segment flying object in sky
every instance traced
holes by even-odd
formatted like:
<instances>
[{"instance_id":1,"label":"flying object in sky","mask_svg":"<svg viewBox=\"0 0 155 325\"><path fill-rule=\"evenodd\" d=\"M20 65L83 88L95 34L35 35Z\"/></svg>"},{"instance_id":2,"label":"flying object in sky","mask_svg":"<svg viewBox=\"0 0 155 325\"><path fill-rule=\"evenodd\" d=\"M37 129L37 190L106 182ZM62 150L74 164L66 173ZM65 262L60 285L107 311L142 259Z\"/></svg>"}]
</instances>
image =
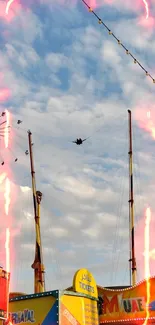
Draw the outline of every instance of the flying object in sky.
<instances>
[{"instance_id":1,"label":"flying object in sky","mask_svg":"<svg viewBox=\"0 0 155 325\"><path fill-rule=\"evenodd\" d=\"M5 116L5 112L2 112L1 116Z\"/></svg>"},{"instance_id":2,"label":"flying object in sky","mask_svg":"<svg viewBox=\"0 0 155 325\"><path fill-rule=\"evenodd\" d=\"M17 124L21 124L22 122L23 121L19 120L18 119Z\"/></svg>"},{"instance_id":3,"label":"flying object in sky","mask_svg":"<svg viewBox=\"0 0 155 325\"><path fill-rule=\"evenodd\" d=\"M29 154L28 150L26 150L25 153L27 156Z\"/></svg>"},{"instance_id":4,"label":"flying object in sky","mask_svg":"<svg viewBox=\"0 0 155 325\"><path fill-rule=\"evenodd\" d=\"M81 145L85 140L86 142L87 138L82 140L80 137L79 139L77 139L74 141L71 142L74 143L78 145Z\"/></svg>"},{"instance_id":5,"label":"flying object in sky","mask_svg":"<svg viewBox=\"0 0 155 325\"><path fill-rule=\"evenodd\" d=\"M101 127L94 132L93 133L93 134L84 139L80 138L75 139L77 140L71 141L71 142L76 144L77 145L82 145L84 141L85 141L93 137L94 134L99 132L103 126L99 126Z\"/></svg>"}]
</instances>

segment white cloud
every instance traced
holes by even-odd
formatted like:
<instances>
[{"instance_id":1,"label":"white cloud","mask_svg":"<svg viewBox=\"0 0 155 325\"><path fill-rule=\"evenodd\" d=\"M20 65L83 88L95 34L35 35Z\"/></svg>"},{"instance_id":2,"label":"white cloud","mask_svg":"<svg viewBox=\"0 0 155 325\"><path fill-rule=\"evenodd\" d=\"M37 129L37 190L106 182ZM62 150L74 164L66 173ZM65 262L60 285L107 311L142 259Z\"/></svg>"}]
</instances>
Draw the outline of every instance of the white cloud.
<instances>
[{"instance_id":1,"label":"white cloud","mask_svg":"<svg viewBox=\"0 0 155 325\"><path fill-rule=\"evenodd\" d=\"M20 186L20 188L23 193L27 192L31 190L29 187L25 186Z\"/></svg>"},{"instance_id":2,"label":"white cloud","mask_svg":"<svg viewBox=\"0 0 155 325\"><path fill-rule=\"evenodd\" d=\"M45 59L45 63L46 62L49 68L55 72L56 72L61 68L67 67L66 66L68 62L69 64L68 60L63 54L59 53L50 53L50 55L49 53Z\"/></svg>"},{"instance_id":3,"label":"white cloud","mask_svg":"<svg viewBox=\"0 0 155 325\"><path fill-rule=\"evenodd\" d=\"M83 233L87 236L91 238L89 239L93 238L97 238L98 234L99 236L99 231L98 226L97 228L95 223L94 225L91 226L93 227L88 228L83 230Z\"/></svg>"},{"instance_id":4,"label":"white cloud","mask_svg":"<svg viewBox=\"0 0 155 325\"><path fill-rule=\"evenodd\" d=\"M55 228L57 227L53 227L49 229L48 232L52 234L54 234L54 236L60 238L65 236L65 238L68 234L68 231L67 230L60 227Z\"/></svg>"},{"instance_id":5,"label":"white cloud","mask_svg":"<svg viewBox=\"0 0 155 325\"><path fill-rule=\"evenodd\" d=\"M121 64L122 59L118 54L118 53L117 49L116 44L115 44L110 41L105 41L101 50L101 55L103 55L103 60L106 64L107 65L114 66L114 67L120 64Z\"/></svg>"},{"instance_id":6,"label":"white cloud","mask_svg":"<svg viewBox=\"0 0 155 325\"><path fill-rule=\"evenodd\" d=\"M82 181L76 179L72 177L65 177L67 178L63 178L63 182L59 181L58 182L59 185L61 183L62 188L66 191L68 191L77 196L83 198L90 198L92 199L95 193L95 189L91 187L91 184L85 184L83 179Z\"/></svg>"},{"instance_id":7,"label":"white cloud","mask_svg":"<svg viewBox=\"0 0 155 325\"><path fill-rule=\"evenodd\" d=\"M79 226L81 226L82 222L83 221L79 220L79 216L77 215L78 216L74 215L74 217L69 215L69 216L66 217L67 221L74 226L75 226L75 228Z\"/></svg>"}]
</instances>

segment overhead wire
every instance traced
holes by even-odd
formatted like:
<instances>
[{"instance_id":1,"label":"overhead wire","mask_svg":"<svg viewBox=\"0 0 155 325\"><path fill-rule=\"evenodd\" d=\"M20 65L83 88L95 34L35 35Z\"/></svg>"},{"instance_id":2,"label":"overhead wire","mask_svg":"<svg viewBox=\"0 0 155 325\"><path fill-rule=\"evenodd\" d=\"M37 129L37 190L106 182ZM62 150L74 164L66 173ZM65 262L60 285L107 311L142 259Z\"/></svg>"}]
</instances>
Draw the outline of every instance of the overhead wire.
<instances>
[{"instance_id":1,"label":"overhead wire","mask_svg":"<svg viewBox=\"0 0 155 325\"><path fill-rule=\"evenodd\" d=\"M138 194L140 199L140 205L142 202L144 207L145 205L145 204L143 196L142 189L140 185L141 181L141 175L140 164L138 154L138 148L136 132L136 124L135 126L133 122L133 139L134 147L135 147L133 159L133 163L136 163L133 165L138 165L136 166L135 166L134 170L135 174L135 181L137 189ZM139 220L137 215L136 218L136 222L140 221ZM136 209L136 202L135 204L135 211Z\"/></svg>"},{"instance_id":2,"label":"overhead wire","mask_svg":"<svg viewBox=\"0 0 155 325\"><path fill-rule=\"evenodd\" d=\"M124 177L122 177L121 182L120 190L121 194L117 209L117 218L115 226L115 229L113 237L113 242L111 254L111 273L109 273L110 277L110 282L113 282L113 280L115 269L115 264L116 260L115 260L118 242L118 234L119 228L118 226L120 222L120 213L122 205L123 200L124 186Z\"/></svg>"},{"instance_id":3,"label":"overhead wire","mask_svg":"<svg viewBox=\"0 0 155 325\"><path fill-rule=\"evenodd\" d=\"M52 265L52 270L55 277L59 282L60 288L61 290L63 286L62 284L63 278L63 273L62 269L61 264L58 258L58 253L57 253L59 250L56 240L55 238L54 240L54 236L51 237L52 243L52 250L50 250L50 260L52 257L52 259L55 264L56 270L54 270L53 266L53 262ZM50 283L48 275L46 275L48 283L49 282L50 285ZM34 146L34 155L35 157L36 146ZM45 255L45 249L43 245L43 252ZM46 196L43 192L43 197L46 198ZM44 202L42 205L42 208L44 208ZM50 223L48 225L50 228ZM35 140L34 143L35 145ZM50 286L49 289L50 291ZM47 239L47 236L46 237Z\"/></svg>"},{"instance_id":4,"label":"overhead wire","mask_svg":"<svg viewBox=\"0 0 155 325\"><path fill-rule=\"evenodd\" d=\"M27 133L27 129L26 129L22 127L20 127L16 125L12 125L11 128L15 130L20 130L20 131L25 133L25 134ZM93 131L91 135L85 138L88 139L92 137L102 129L102 127L104 127L103 123L99 128L96 129L98 130ZM75 112L75 111L73 111L69 112L67 115L66 113L66 118L67 118L72 114ZM40 131L39 133L40 129L39 131L33 131L32 130L33 134L40 135ZM62 119L63 118L57 117L57 122L60 122ZM80 113L81 111L79 110L76 110L77 113L78 112ZM103 120L104 117L104 115L99 118L102 118ZM58 127L61 129L61 126ZM23 137L23 135L19 136L22 137Z\"/></svg>"},{"instance_id":5,"label":"overhead wire","mask_svg":"<svg viewBox=\"0 0 155 325\"><path fill-rule=\"evenodd\" d=\"M91 138L102 129L103 126L104 128L104 125L103 125L95 131L89 136L82 140L83 143L86 139L87 140ZM72 140L72 142L73 142L73 141Z\"/></svg>"},{"instance_id":6,"label":"overhead wire","mask_svg":"<svg viewBox=\"0 0 155 325\"><path fill-rule=\"evenodd\" d=\"M119 230L118 223L122 222L121 221L121 215L123 200L124 194L125 178L125 174L123 178L122 177L121 188L123 189L120 189L121 195L120 201L118 205L118 213L115 214L119 216L118 217L116 223L114 237L113 235L114 240L113 241L113 245L111 257L111 264L112 264L111 268L112 272L111 271L110 278L111 276L110 282L113 281L113 280L114 273L116 277L116 268L118 268L118 262L120 257L121 251L121 244L119 245L120 242L119 237ZM119 249L118 245L120 246L120 251L118 255L116 252L116 248L118 247ZM126 120L125 119L123 126L126 122ZM125 157L125 155L122 156ZM127 165L126 163L125 167ZM120 169L122 169L121 167ZM108 151L109 153L109 150Z\"/></svg>"},{"instance_id":7,"label":"overhead wire","mask_svg":"<svg viewBox=\"0 0 155 325\"><path fill-rule=\"evenodd\" d=\"M133 124L133 141L135 148L134 152L135 152L133 159L133 162L135 162L137 166L137 169L136 167L134 168L135 178L135 183L137 190L137 194L139 197L139 206L142 207L142 206L145 207L146 203L144 200L142 189L140 184L142 181L140 165L140 163L138 155L138 146L137 142L136 129L137 131L136 125ZM138 223L140 220L142 216L142 215L137 216L139 215L138 214L137 202L138 201L134 202L135 214L136 225L138 225ZM137 278L140 280L139 276L141 276L137 268ZM138 258L137 261L138 263Z\"/></svg>"},{"instance_id":8,"label":"overhead wire","mask_svg":"<svg viewBox=\"0 0 155 325\"><path fill-rule=\"evenodd\" d=\"M62 268L60 262L58 258L58 253L56 252L60 250L59 249L57 243L55 238L55 241L53 236L52 239L52 250L50 252L51 258L52 256L53 261L55 264L56 269L55 271L52 267L52 270L56 279L59 281L59 286L60 284L61 288L63 287L62 283L63 279L63 273ZM35 157L36 146L34 146L34 155ZM47 279L49 283L50 285L50 283L48 275L47 274ZM43 193L44 198L46 198L46 195ZM43 251L45 254L45 250L43 246ZM42 208L44 208L44 204L43 203ZM34 144L36 143L34 140ZM53 263L52 264L53 266ZM50 290L50 287L49 288Z\"/></svg>"},{"instance_id":9,"label":"overhead wire","mask_svg":"<svg viewBox=\"0 0 155 325\"><path fill-rule=\"evenodd\" d=\"M120 237L119 232L121 221L121 215L122 211L123 201L125 190L126 168L128 164L127 162L127 160L123 169L124 170L122 179L120 191L121 193L120 199L118 207L118 212L116 215L118 216L115 228L114 238L113 243L113 247L111 255L112 269L110 282L114 281L112 280L116 281L116 276L119 264L120 259L122 252L123 241L123 237ZM124 156L128 157L127 156L127 150L125 145L125 149L126 153ZM127 139L127 131L126 134L125 139ZM116 253L117 249L119 250L117 255L117 253ZM126 225L126 221L124 218L125 223ZM125 122L126 124L126 121Z\"/></svg>"},{"instance_id":10,"label":"overhead wire","mask_svg":"<svg viewBox=\"0 0 155 325\"><path fill-rule=\"evenodd\" d=\"M111 255L111 269L112 271L110 275L110 282L113 281L113 276L115 271L116 255L116 249L118 245L118 239L119 235L118 230L118 223L120 223L120 219L122 207L123 201L124 186L125 176L121 178L121 182L120 187L118 191L121 192L121 196L119 201L118 203L116 216L117 215L118 217L116 221L113 237L113 241ZM122 127L122 129L125 124L126 122L126 120L125 120ZM122 170L123 167L120 167L119 170ZM125 157L125 155L123 152L123 156L120 157ZM110 150L109 148L108 153ZM111 143L113 142L112 140ZM115 175L116 177L116 174Z\"/></svg>"},{"instance_id":11,"label":"overhead wire","mask_svg":"<svg viewBox=\"0 0 155 325\"><path fill-rule=\"evenodd\" d=\"M112 271L113 269L112 276L112 280L116 281L116 277L118 269L120 258L120 257L122 254L122 244L123 238L120 234L121 218L122 214L123 201L125 192L125 178L126 180L125 172L125 168L124 170L124 174L122 182L121 196L120 197L119 206L117 222L116 229L116 234L114 242L113 251L113 266ZM118 254L116 254L115 253L116 251L116 247L118 250ZM114 257L114 253L115 255L115 259ZM127 164L126 165L127 167Z\"/></svg>"},{"instance_id":12,"label":"overhead wire","mask_svg":"<svg viewBox=\"0 0 155 325\"><path fill-rule=\"evenodd\" d=\"M141 208L146 206L146 202L144 199L145 192L143 191L142 190L141 184L142 182L142 177L140 165L140 161L138 155L139 150L138 149L137 138L136 134L137 130L137 124L133 125L133 133L134 145L136 150L135 151L136 154L134 156L134 161L136 162L137 168L135 168L135 180L137 188L137 190L139 197L139 208L138 210L136 204L135 205L135 212L138 211L142 213L139 216L136 212L136 222L137 226L138 224L142 219L141 219L143 216L143 211ZM137 272L137 276L140 280L140 272ZM138 263L138 260L137 261Z\"/></svg>"},{"instance_id":13,"label":"overhead wire","mask_svg":"<svg viewBox=\"0 0 155 325\"><path fill-rule=\"evenodd\" d=\"M145 73L147 77L148 76L153 82L155 85L155 79L144 67L140 62L140 61L136 59L136 58L127 48L117 37L111 30L96 13L87 3L85 0L81 0L88 9L90 13L91 12L98 20L99 25L100 24L108 31L109 35L110 35L117 41L118 45L122 47L125 51L127 55L128 55L132 58L134 63L138 65Z\"/></svg>"}]
</instances>

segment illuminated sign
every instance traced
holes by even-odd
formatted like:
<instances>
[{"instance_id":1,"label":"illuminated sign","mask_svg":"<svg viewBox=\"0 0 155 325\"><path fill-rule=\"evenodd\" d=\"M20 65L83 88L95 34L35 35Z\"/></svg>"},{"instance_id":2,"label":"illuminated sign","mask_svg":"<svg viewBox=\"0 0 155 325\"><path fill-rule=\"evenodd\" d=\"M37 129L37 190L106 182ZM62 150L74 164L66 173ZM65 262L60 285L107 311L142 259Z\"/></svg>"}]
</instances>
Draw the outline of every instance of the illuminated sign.
<instances>
[{"instance_id":1,"label":"illuminated sign","mask_svg":"<svg viewBox=\"0 0 155 325\"><path fill-rule=\"evenodd\" d=\"M103 298L103 308L102 310L103 314L111 313L116 312L120 312L131 313L140 312L145 310L145 299L144 297L130 298L128 299L124 298L124 299L120 296L122 295L115 295L111 298L108 298L108 297L104 295Z\"/></svg>"},{"instance_id":2,"label":"illuminated sign","mask_svg":"<svg viewBox=\"0 0 155 325\"><path fill-rule=\"evenodd\" d=\"M56 298L51 295L44 296L44 292L42 297L37 297L39 296L36 297L24 299L24 297L19 297L11 299L10 303L9 304L9 314L10 324L7 325L10 325L43 325L57 325L57 317L58 319L57 310L57 305L58 303Z\"/></svg>"},{"instance_id":3,"label":"illuminated sign","mask_svg":"<svg viewBox=\"0 0 155 325\"><path fill-rule=\"evenodd\" d=\"M92 274L86 269L80 269L75 273L73 281L73 290L76 292L83 293L95 298L98 298L98 294L96 282Z\"/></svg>"},{"instance_id":4,"label":"illuminated sign","mask_svg":"<svg viewBox=\"0 0 155 325\"><path fill-rule=\"evenodd\" d=\"M108 321L117 321L122 320L143 318L144 320L146 317L146 310L149 306L149 317L155 318L155 293L154 289L155 285L155 277L149 278L150 290L150 300L147 306L147 298L146 281L141 282L133 287L120 290L112 290L104 288L98 287L99 297L99 310L100 324Z\"/></svg>"},{"instance_id":5,"label":"illuminated sign","mask_svg":"<svg viewBox=\"0 0 155 325\"><path fill-rule=\"evenodd\" d=\"M35 321L34 314L34 310L32 310L24 309L23 311L13 312L14 313L9 313L9 320L10 320L12 324L17 324L29 322L27 323L34 323Z\"/></svg>"},{"instance_id":6,"label":"illuminated sign","mask_svg":"<svg viewBox=\"0 0 155 325\"><path fill-rule=\"evenodd\" d=\"M73 325L79 325L78 321L77 321L73 315L65 308L64 309L62 314L62 318L64 321L63 317L67 319L69 323L71 323ZM63 323L67 323L65 320ZM63 306L62 307L63 309Z\"/></svg>"},{"instance_id":7,"label":"illuminated sign","mask_svg":"<svg viewBox=\"0 0 155 325\"><path fill-rule=\"evenodd\" d=\"M63 295L61 298L60 313L60 317L59 319L61 324L66 325L82 325L80 324L87 325L99 325L99 321L97 305L97 301L90 298L78 296L71 296Z\"/></svg>"}]
</instances>

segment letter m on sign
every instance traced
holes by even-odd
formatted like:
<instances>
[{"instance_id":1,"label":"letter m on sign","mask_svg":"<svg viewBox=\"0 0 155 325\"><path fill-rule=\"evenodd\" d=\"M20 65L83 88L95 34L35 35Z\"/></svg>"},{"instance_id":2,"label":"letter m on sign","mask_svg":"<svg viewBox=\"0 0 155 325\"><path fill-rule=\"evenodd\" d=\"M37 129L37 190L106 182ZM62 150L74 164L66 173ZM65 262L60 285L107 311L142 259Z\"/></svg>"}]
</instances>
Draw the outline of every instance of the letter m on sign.
<instances>
[{"instance_id":1,"label":"letter m on sign","mask_svg":"<svg viewBox=\"0 0 155 325\"><path fill-rule=\"evenodd\" d=\"M119 312L118 299L116 294L115 296L108 298L108 297L104 295L103 298L104 303L103 304L103 308L104 314L114 313L115 312Z\"/></svg>"}]
</instances>

